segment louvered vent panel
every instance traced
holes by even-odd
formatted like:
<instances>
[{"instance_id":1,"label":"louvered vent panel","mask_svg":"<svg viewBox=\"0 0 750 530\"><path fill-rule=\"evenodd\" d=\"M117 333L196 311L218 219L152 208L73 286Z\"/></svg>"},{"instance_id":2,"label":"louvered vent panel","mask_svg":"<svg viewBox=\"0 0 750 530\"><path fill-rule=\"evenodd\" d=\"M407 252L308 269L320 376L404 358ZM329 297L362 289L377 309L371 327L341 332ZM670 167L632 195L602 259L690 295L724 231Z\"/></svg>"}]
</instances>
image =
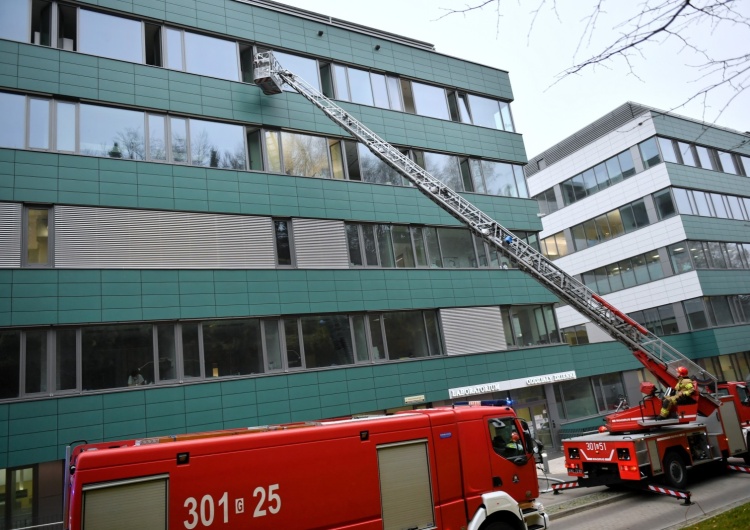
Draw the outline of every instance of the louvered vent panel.
<instances>
[{"instance_id":1,"label":"louvered vent panel","mask_svg":"<svg viewBox=\"0 0 750 530\"><path fill-rule=\"evenodd\" d=\"M468 308L440 309L440 316L445 340L446 354L455 355L493 351L507 350L501 314L499 307L473 307Z\"/></svg>"},{"instance_id":2,"label":"louvered vent panel","mask_svg":"<svg viewBox=\"0 0 750 530\"><path fill-rule=\"evenodd\" d=\"M298 268L348 268L349 264L348 250L345 231L343 222L338 221L311 219L293 219L292 225L293 229L294 249Z\"/></svg>"},{"instance_id":3,"label":"louvered vent panel","mask_svg":"<svg viewBox=\"0 0 750 530\"><path fill-rule=\"evenodd\" d=\"M161 211L69 207L55 207L55 263L58 268L157 268L235 268L239 269L275 267L275 254L271 218Z\"/></svg>"},{"instance_id":4,"label":"louvered vent panel","mask_svg":"<svg viewBox=\"0 0 750 530\"><path fill-rule=\"evenodd\" d=\"M524 168L524 174L528 178L540 171L539 160L544 159L548 167L616 129L625 123L646 112L655 109L634 103L629 102L624 104L545 151L532 158Z\"/></svg>"},{"instance_id":5,"label":"louvered vent panel","mask_svg":"<svg viewBox=\"0 0 750 530\"><path fill-rule=\"evenodd\" d=\"M14 203L0 203L0 268L17 268L21 266L22 212L22 205Z\"/></svg>"}]
</instances>

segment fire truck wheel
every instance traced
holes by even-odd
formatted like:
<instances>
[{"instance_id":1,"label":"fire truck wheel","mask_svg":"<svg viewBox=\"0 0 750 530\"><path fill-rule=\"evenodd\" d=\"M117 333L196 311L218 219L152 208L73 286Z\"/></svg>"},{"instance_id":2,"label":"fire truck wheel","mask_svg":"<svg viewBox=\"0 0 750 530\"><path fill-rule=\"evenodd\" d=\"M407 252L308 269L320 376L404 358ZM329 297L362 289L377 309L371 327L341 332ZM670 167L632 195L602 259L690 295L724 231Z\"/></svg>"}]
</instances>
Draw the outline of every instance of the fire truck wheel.
<instances>
[{"instance_id":1,"label":"fire truck wheel","mask_svg":"<svg viewBox=\"0 0 750 530\"><path fill-rule=\"evenodd\" d=\"M667 483L674 488L683 489L687 484L687 470L682 458L679 454L673 451L669 451L665 456L663 464L664 464L665 478Z\"/></svg>"},{"instance_id":2,"label":"fire truck wheel","mask_svg":"<svg viewBox=\"0 0 750 530\"><path fill-rule=\"evenodd\" d=\"M482 526L480 530L513 530L513 527L506 523L501 521L494 521Z\"/></svg>"},{"instance_id":3,"label":"fire truck wheel","mask_svg":"<svg viewBox=\"0 0 750 530\"><path fill-rule=\"evenodd\" d=\"M749 432L746 436L746 446L749 450L743 456L745 464L750 465L750 434Z\"/></svg>"}]
</instances>

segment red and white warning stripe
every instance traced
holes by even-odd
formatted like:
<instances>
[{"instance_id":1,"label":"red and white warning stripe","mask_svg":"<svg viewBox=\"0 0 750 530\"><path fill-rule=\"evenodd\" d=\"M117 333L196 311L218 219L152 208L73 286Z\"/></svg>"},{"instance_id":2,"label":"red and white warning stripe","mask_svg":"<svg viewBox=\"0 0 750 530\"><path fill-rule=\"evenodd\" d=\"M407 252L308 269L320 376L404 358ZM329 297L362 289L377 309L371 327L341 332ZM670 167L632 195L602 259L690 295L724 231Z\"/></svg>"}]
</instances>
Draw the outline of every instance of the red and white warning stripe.
<instances>
[{"instance_id":1,"label":"red and white warning stripe","mask_svg":"<svg viewBox=\"0 0 750 530\"><path fill-rule=\"evenodd\" d=\"M576 481L571 481L569 482L557 483L553 483L551 486L553 490L558 490L567 489L578 488L579 486L578 482Z\"/></svg>"},{"instance_id":2,"label":"red and white warning stripe","mask_svg":"<svg viewBox=\"0 0 750 530\"><path fill-rule=\"evenodd\" d=\"M680 499L689 499L691 495L689 491L675 490L656 485L648 485L648 490L665 495L671 496Z\"/></svg>"},{"instance_id":3,"label":"red and white warning stripe","mask_svg":"<svg viewBox=\"0 0 750 530\"><path fill-rule=\"evenodd\" d=\"M750 466L727 464L727 469L734 471L737 471L745 473L750 473Z\"/></svg>"}]
</instances>

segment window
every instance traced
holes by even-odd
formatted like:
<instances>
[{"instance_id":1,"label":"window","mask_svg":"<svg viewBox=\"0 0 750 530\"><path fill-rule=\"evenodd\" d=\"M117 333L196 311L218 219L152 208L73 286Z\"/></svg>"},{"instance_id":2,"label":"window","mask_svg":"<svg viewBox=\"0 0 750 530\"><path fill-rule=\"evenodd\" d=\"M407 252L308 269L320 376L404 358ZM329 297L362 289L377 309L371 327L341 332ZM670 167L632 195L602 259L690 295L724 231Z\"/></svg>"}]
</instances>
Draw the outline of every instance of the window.
<instances>
[{"instance_id":1,"label":"window","mask_svg":"<svg viewBox=\"0 0 750 530\"><path fill-rule=\"evenodd\" d=\"M281 266L290 266L293 264L291 239L290 234L291 223L287 220L275 220L273 221L274 227L275 242L276 252L277 264Z\"/></svg>"},{"instance_id":2,"label":"window","mask_svg":"<svg viewBox=\"0 0 750 530\"><path fill-rule=\"evenodd\" d=\"M625 395L625 391L621 373L612 373L599 376L592 377L599 412L614 411L618 405L620 398Z\"/></svg>"},{"instance_id":3,"label":"window","mask_svg":"<svg viewBox=\"0 0 750 530\"><path fill-rule=\"evenodd\" d=\"M281 151L283 162L283 174L297 176L330 178L330 168L328 156L328 146L325 138L321 137L287 132L281 132ZM277 132L267 131L266 136L267 145L272 144L268 138L275 136ZM269 160L273 151L273 147L269 151Z\"/></svg>"},{"instance_id":4,"label":"window","mask_svg":"<svg viewBox=\"0 0 750 530\"><path fill-rule=\"evenodd\" d=\"M596 415L599 411L594 394L591 380L587 378L582 379L562 382L553 385L559 416L562 419L574 419L583 417Z\"/></svg>"},{"instance_id":5,"label":"window","mask_svg":"<svg viewBox=\"0 0 750 530\"><path fill-rule=\"evenodd\" d=\"M6 0L0 3L0 38L10 40L24 42L29 42L29 29L25 22L31 19L31 2L27 1L10 1Z\"/></svg>"},{"instance_id":6,"label":"window","mask_svg":"<svg viewBox=\"0 0 750 530\"><path fill-rule=\"evenodd\" d=\"M736 175L738 174L738 172L734 162L734 158L732 154L727 152L717 150L718 157L721 164L722 170L723 172Z\"/></svg>"},{"instance_id":7,"label":"window","mask_svg":"<svg viewBox=\"0 0 750 530\"><path fill-rule=\"evenodd\" d=\"M488 194L494 195L514 197L528 197L523 173L520 166L504 163L485 160L481 160L481 169L486 189Z\"/></svg>"},{"instance_id":8,"label":"window","mask_svg":"<svg viewBox=\"0 0 750 530\"><path fill-rule=\"evenodd\" d=\"M155 381L154 360L154 339L151 325L143 324L130 324L126 325L96 326L82 328L81 339L82 369L82 390L96 390L150 384Z\"/></svg>"},{"instance_id":9,"label":"window","mask_svg":"<svg viewBox=\"0 0 750 530\"><path fill-rule=\"evenodd\" d=\"M373 106L374 102L369 72L349 67L347 69L349 80L349 87L352 102L366 105Z\"/></svg>"},{"instance_id":10,"label":"window","mask_svg":"<svg viewBox=\"0 0 750 530\"><path fill-rule=\"evenodd\" d=\"M549 214L554 212L558 210L557 202L555 196L555 191L553 187L547 190L534 197L537 201L539 207L540 213L545 214Z\"/></svg>"},{"instance_id":11,"label":"window","mask_svg":"<svg viewBox=\"0 0 750 530\"><path fill-rule=\"evenodd\" d=\"M78 13L79 30L78 51L83 53L136 63L144 63L144 38L142 34L143 26L142 22L121 17L80 9Z\"/></svg>"},{"instance_id":12,"label":"window","mask_svg":"<svg viewBox=\"0 0 750 530\"><path fill-rule=\"evenodd\" d=\"M675 207L671 195L670 190L666 189L656 193L653 196L658 218L661 220L666 219L676 214Z\"/></svg>"},{"instance_id":13,"label":"window","mask_svg":"<svg viewBox=\"0 0 750 530\"><path fill-rule=\"evenodd\" d=\"M416 162L433 176L453 189L458 190L463 190L463 180L456 156L420 151L415 151Z\"/></svg>"},{"instance_id":14,"label":"window","mask_svg":"<svg viewBox=\"0 0 750 530\"><path fill-rule=\"evenodd\" d=\"M661 160L655 137L643 142L638 145L644 166L647 169L661 163Z\"/></svg>"},{"instance_id":15,"label":"window","mask_svg":"<svg viewBox=\"0 0 750 530\"><path fill-rule=\"evenodd\" d=\"M702 146L695 146L696 152L698 154L698 158L700 162L700 167L711 170L715 170L715 165L708 149Z\"/></svg>"},{"instance_id":16,"label":"window","mask_svg":"<svg viewBox=\"0 0 750 530\"><path fill-rule=\"evenodd\" d=\"M673 190L675 202L676 202L678 213L685 215L693 215L694 213L692 205L690 198L688 194L688 190L678 188L674 188Z\"/></svg>"},{"instance_id":17,"label":"window","mask_svg":"<svg viewBox=\"0 0 750 530\"><path fill-rule=\"evenodd\" d=\"M191 161L192 165L217 168L245 169L245 149L243 128L238 125L189 119Z\"/></svg>"},{"instance_id":18,"label":"window","mask_svg":"<svg viewBox=\"0 0 750 530\"><path fill-rule=\"evenodd\" d=\"M691 330L703 329L708 327L708 320L707 320L703 304L703 300L700 298L693 298L695 299L686 300L682 302L685 313Z\"/></svg>"},{"instance_id":19,"label":"window","mask_svg":"<svg viewBox=\"0 0 750 530\"><path fill-rule=\"evenodd\" d=\"M239 81L239 68L238 46L236 42L185 31L166 28L166 59L165 66L171 69L182 70L195 74L208 76L235 81ZM285 62L294 62L285 54L275 52L276 57L282 65L297 72L292 66L287 66ZM306 78L311 84L317 80L317 66L314 76L309 76L309 71L305 71Z\"/></svg>"},{"instance_id":20,"label":"window","mask_svg":"<svg viewBox=\"0 0 750 530\"><path fill-rule=\"evenodd\" d=\"M563 340L570 345L578 345L589 344L589 339L585 325L584 324L561 329Z\"/></svg>"},{"instance_id":21,"label":"window","mask_svg":"<svg viewBox=\"0 0 750 530\"><path fill-rule=\"evenodd\" d=\"M53 266L52 251L53 247L51 234L53 233L52 218L52 208L48 207L36 207L28 206L24 208L24 248L23 246L24 265L31 267Z\"/></svg>"},{"instance_id":22,"label":"window","mask_svg":"<svg viewBox=\"0 0 750 530\"><path fill-rule=\"evenodd\" d=\"M0 369L0 398L11 398L18 397L20 393L20 369L21 365L20 360L20 332L12 330L0 330L0 365L3 369Z\"/></svg>"},{"instance_id":23,"label":"window","mask_svg":"<svg viewBox=\"0 0 750 530\"><path fill-rule=\"evenodd\" d=\"M693 167L697 166L693 153L691 145L683 142L677 142L678 148L683 164Z\"/></svg>"},{"instance_id":24,"label":"window","mask_svg":"<svg viewBox=\"0 0 750 530\"><path fill-rule=\"evenodd\" d=\"M77 372L78 363L77 356L77 329L65 328L55 330L55 360L54 391L69 391L78 389Z\"/></svg>"},{"instance_id":25,"label":"window","mask_svg":"<svg viewBox=\"0 0 750 530\"><path fill-rule=\"evenodd\" d=\"M315 59L308 58L290 54L285 52L273 51L274 56L283 67L293 72L315 88L320 91L319 74L319 68ZM290 87L284 85L283 90L288 91L295 91ZM268 51L267 49L262 48L258 48L257 52Z\"/></svg>"},{"instance_id":26,"label":"window","mask_svg":"<svg viewBox=\"0 0 750 530\"><path fill-rule=\"evenodd\" d=\"M414 98L416 113L420 115L449 120L450 118L445 91L443 88L411 81L411 85L412 93Z\"/></svg>"},{"instance_id":27,"label":"window","mask_svg":"<svg viewBox=\"0 0 750 530\"><path fill-rule=\"evenodd\" d=\"M26 97L21 95L0 92L0 113L3 117L3 127L0 128L0 147L15 148L22 149L25 147L26 113ZM8 9L4 5L3 9Z\"/></svg>"},{"instance_id":28,"label":"window","mask_svg":"<svg viewBox=\"0 0 750 530\"><path fill-rule=\"evenodd\" d=\"M80 153L85 155L136 160L145 160L145 134L144 113L136 111L115 108L81 104L79 109L80 115Z\"/></svg>"},{"instance_id":29,"label":"window","mask_svg":"<svg viewBox=\"0 0 750 530\"><path fill-rule=\"evenodd\" d=\"M551 306L527 305L529 306L512 306L503 310L508 311L513 341L516 346L522 347L553 343L558 343L560 340L554 315L554 311Z\"/></svg>"},{"instance_id":30,"label":"window","mask_svg":"<svg viewBox=\"0 0 750 530\"><path fill-rule=\"evenodd\" d=\"M204 356L204 366L206 377L222 377L246 375L264 372L260 323L257 319L240 319L236 320L221 320L203 323L202 327Z\"/></svg>"},{"instance_id":31,"label":"window","mask_svg":"<svg viewBox=\"0 0 750 530\"><path fill-rule=\"evenodd\" d=\"M693 268L689 253L685 241L668 246L668 251L672 265L672 268L675 274L679 274L683 272L687 272L694 269Z\"/></svg>"},{"instance_id":32,"label":"window","mask_svg":"<svg viewBox=\"0 0 750 530\"><path fill-rule=\"evenodd\" d=\"M365 182L380 184L399 185L403 185L403 179L399 173L373 154L365 145L359 143L349 142L345 142L346 159L349 169L349 178L352 180L361 180Z\"/></svg>"},{"instance_id":33,"label":"window","mask_svg":"<svg viewBox=\"0 0 750 530\"><path fill-rule=\"evenodd\" d=\"M395 266L398 268L415 268L414 252L411 237L411 232L408 226L404 225L394 225L391 230L391 234L395 259Z\"/></svg>"},{"instance_id":34,"label":"window","mask_svg":"<svg viewBox=\"0 0 750 530\"><path fill-rule=\"evenodd\" d=\"M352 337L348 317L341 315L321 315L319 316L306 316L301 318L302 340L304 351L305 367L312 368L354 364Z\"/></svg>"},{"instance_id":35,"label":"window","mask_svg":"<svg viewBox=\"0 0 750 530\"><path fill-rule=\"evenodd\" d=\"M658 142L663 160L666 162L678 163L677 156L674 147L674 143L672 140L660 137L657 137Z\"/></svg>"},{"instance_id":36,"label":"window","mask_svg":"<svg viewBox=\"0 0 750 530\"><path fill-rule=\"evenodd\" d=\"M476 125L514 132L513 125L511 120L509 107L507 103L471 94L468 97L474 125Z\"/></svg>"},{"instance_id":37,"label":"window","mask_svg":"<svg viewBox=\"0 0 750 530\"><path fill-rule=\"evenodd\" d=\"M445 268L477 268L477 262L472 239L471 234L468 229L460 228L444 228L438 228L439 240L443 258L443 263Z\"/></svg>"}]
</instances>

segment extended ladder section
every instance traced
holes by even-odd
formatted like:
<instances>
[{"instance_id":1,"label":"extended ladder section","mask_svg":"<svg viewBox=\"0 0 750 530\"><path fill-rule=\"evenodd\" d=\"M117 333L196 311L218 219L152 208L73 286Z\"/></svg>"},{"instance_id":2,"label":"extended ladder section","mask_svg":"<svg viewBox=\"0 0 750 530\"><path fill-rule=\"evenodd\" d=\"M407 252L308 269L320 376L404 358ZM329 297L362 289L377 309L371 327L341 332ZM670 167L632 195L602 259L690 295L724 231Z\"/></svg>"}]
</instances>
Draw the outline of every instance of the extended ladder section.
<instances>
[{"instance_id":1,"label":"extended ladder section","mask_svg":"<svg viewBox=\"0 0 750 530\"><path fill-rule=\"evenodd\" d=\"M599 326L611 336L635 352L643 352L649 362L647 366L666 386L673 386L677 378L676 365L687 366L690 376L700 381L701 397L710 402L708 408L719 406L719 402L707 389L715 388L716 378L668 344L621 312L501 225L370 130L300 77L282 67L270 51L257 54L254 61L255 81L267 95L280 94L285 83L312 103L369 149L375 155L410 181L423 193L447 212L470 228L472 232L505 255L520 269L528 273L563 300ZM635 355L643 362L641 356Z\"/></svg>"}]
</instances>

